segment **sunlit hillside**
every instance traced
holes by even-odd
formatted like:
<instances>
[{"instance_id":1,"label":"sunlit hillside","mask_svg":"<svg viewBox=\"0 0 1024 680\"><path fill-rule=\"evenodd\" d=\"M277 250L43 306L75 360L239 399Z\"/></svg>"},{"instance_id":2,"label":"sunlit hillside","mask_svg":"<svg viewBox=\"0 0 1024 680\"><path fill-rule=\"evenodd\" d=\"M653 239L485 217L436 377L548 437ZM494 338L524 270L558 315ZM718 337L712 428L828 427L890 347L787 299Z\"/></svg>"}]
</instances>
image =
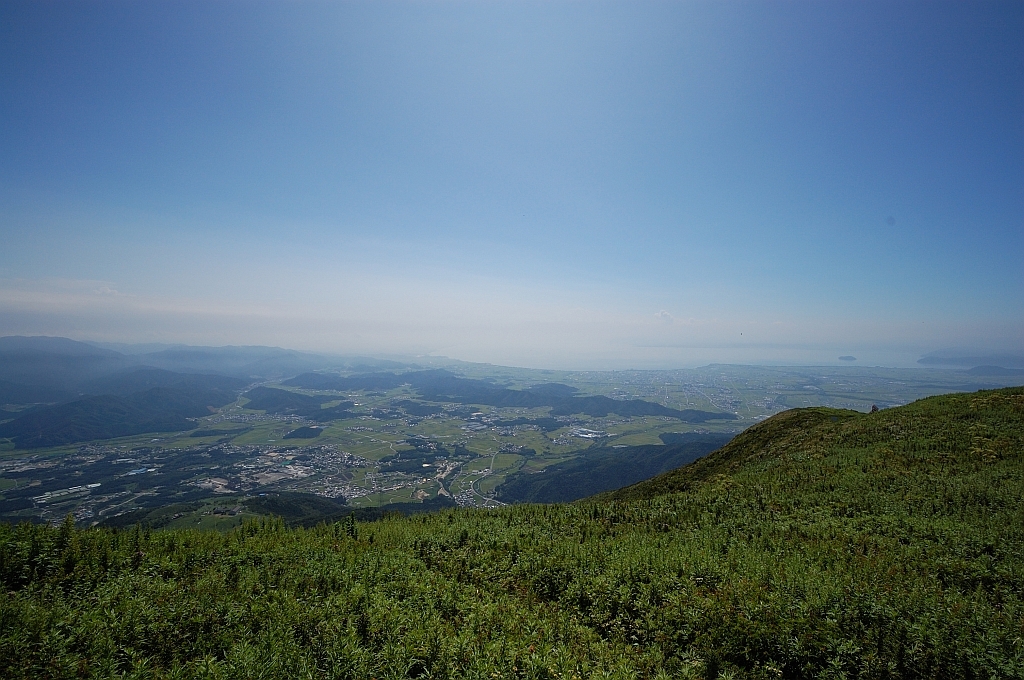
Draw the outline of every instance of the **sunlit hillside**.
<instances>
[{"instance_id":1,"label":"sunlit hillside","mask_svg":"<svg viewBox=\"0 0 1024 680\"><path fill-rule=\"evenodd\" d=\"M786 411L746 431L720 450L686 467L606 496L565 505L525 505L492 510L447 510L437 514L289 529L279 520L256 520L228 533L0 525L0 663L5 677L635 678L1012 678L1024 675L1024 387L937 397L870 414L820 408Z\"/></svg>"}]
</instances>

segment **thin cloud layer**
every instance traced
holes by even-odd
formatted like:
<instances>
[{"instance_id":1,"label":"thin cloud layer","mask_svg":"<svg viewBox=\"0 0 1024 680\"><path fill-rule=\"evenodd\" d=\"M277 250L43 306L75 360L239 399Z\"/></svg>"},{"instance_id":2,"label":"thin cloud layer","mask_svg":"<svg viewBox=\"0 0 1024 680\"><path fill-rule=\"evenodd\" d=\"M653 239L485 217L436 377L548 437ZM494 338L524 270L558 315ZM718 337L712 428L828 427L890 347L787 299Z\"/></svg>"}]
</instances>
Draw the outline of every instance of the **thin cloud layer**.
<instances>
[{"instance_id":1,"label":"thin cloud layer","mask_svg":"<svg viewBox=\"0 0 1024 680\"><path fill-rule=\"evenodd\" d=\"M441 355L476 361L536 367L605 369L610 368L688 366L711 362L772 363L835 363L838 349L855 349L866 364L913 365L936 335L961 339L961 344L991 345L992 337L957 334L956 329L934 324L924 329L913 323L794 319L783 321L720 317L665 320L664 313L638 315L628 309L611 310L597 301L575 304L535 290L526 298L521 290L505 296L434 286L425 281L371 294L354 305L342 299L319 298L316 304L296 305L283 301L249 305L227 304L208 299L164 298L109 293L106 287L90 281L60 281L38 286L7 281L0 283L0 324L7 334L46 334L113 342L172 342L196 344L261 344L332 353L423 354ZM1017 329L1011 327L1002 331L1010 337Z\"/></svg>"}]
</instances>

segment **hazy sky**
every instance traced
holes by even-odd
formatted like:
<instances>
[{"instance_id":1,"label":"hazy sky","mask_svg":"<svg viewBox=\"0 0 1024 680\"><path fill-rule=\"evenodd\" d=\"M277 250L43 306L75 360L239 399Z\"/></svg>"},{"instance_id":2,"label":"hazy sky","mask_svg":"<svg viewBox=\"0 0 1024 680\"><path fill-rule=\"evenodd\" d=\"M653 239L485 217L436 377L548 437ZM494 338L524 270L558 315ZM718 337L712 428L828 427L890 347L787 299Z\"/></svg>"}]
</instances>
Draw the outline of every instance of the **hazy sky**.
<instances>
[{"instance_id":1,"label":"hazy sky","mask_svg":"<svg viewBox=\"0 0 1024 680\"><path fill-rule=\"evenodd\" d=\"M543 367L678 367L714 361L835 362L839 354L893 366L950 346L1022 351L1024 332L1024 3L966 2L329 2L3 2L0 6L0 334L47 334L106 341L268 344L333 352L434 353L470 360Z\"/></svg>"}]
</instances>

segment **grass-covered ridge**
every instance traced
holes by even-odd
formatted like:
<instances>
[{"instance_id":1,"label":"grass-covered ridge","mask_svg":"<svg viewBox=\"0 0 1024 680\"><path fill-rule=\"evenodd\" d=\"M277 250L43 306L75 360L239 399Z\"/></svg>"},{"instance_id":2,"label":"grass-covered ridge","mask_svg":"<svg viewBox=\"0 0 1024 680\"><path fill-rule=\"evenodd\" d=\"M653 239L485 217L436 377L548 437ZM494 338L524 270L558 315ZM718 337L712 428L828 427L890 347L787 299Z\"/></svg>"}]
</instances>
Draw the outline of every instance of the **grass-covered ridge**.
<instances>
[{"instance_id":1,"label":"grass-covered ridge","mask_svg":"<svg viewBox=\"0 0 1024 680\"><path fill-rule=\"evenodd\" d=\"M0 675L7 677L480 677L1016 678L1024 676L1024 388L931 398L871 415L821 409L789 411L745 432L720 451L683 469L602 499L557 506L517 506L495 511L445 511L434 515L289 530L279 521L259 521L227 534L180 531L123 531L0 526Z\"/></svg>"}]
</instances>

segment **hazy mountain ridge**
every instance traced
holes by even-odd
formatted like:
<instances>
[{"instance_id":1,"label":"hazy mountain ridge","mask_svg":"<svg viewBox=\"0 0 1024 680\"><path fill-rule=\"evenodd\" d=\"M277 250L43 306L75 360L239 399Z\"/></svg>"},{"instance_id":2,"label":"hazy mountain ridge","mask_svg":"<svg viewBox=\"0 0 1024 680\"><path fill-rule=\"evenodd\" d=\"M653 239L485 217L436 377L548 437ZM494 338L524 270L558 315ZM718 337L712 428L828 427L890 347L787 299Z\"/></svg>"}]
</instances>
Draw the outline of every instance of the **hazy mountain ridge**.
<instances>
[{"instance_id":1,"label":"hazy mountain ridge","mask_svg":"<svg viewBox=\"0 0 1024 680\"><path fill-rule=\"evenodd\" d=\"M944 350L927 354L918 360L918 364L935 366L970 367L981 367L979 366L1018 369L1024 369L1024 354L1014 353L998 353L963 350Z\"/></svg>"},{"instance_id":2,"label":"hazy mountain ridge","mask_svg":"<svg viewBox=\"0 0 1024 680\"><path fill-rule=\"evenodd\" d=\"M9 336L0 338L0 379L26 386L72 391L83 382L123 370L131 364L131 359L118 353L62 338Z\"/></svg>"},{"instance_id":3,"label":"hazy mountain ridge","mask_svg":"<svg viewBox=\"0 0 1024 680\"><path fill-rule=\"evenodd\" d=\"M194 424L187 419L210 415L210 410L234 401L239 391L252 382L250 375L278 376L315 367L361 365L374 361L363 357L352 359L327 358L307 353L264 347L177 347L156 352L130 355L61 337L0 337L0 404L27 405L52 404L0 414L9 421L0 425L0 437L10 438L18 448L36 448L140 434L189 430ZM319 420L337 419L352 415L343 408L310 411ZM382 361L381 365L394 366L396 362Z\"/></svg>"},{"instance_id":4,"label":"hazy mountain ridge","mask_svg":"<svg viewBox=\"0 0 1024 680\"><path fill-rule=\"evenodd\" d=\"M30 388L10 383L0 383L0 392L39 402L57 402L20 413L11 413L8 422L0 423L0 437L9 438L17 448L31 449L141 434L188 430L195 426L191 419L209 415L211 411L235 400L239 390L248 384L247 380L222 375L186 374L148 367L118 371L80 383L77 389L85 395L75 395L49 388ZM57 347L69 347L64 342Z\"/></svg>"},{"instance_id":5,"label":"hazy mountain ridge","mask_svg":"<svg viewBox=\"0 0 1024 680\"><path fill-rule=\"evenodd\" d=\"M196 426L190 419L211 414L211 410L235 400L237 395L231 391L216 389L183 389L167 387L155 387L126 396L104 395L90 396L61 404L37 409L0 425L0 437L10 438L17 447L26 449L56 446L70 443L128 436L137 434L191 430Z\"/></svg>"},{"instance_id":6,"label":"hazy mountain ridge","mask_svg":"<svg viewBox=\"0 0 1024 680\"><path fill-rule=\"evenodd\" d=\"M148 367L142 367L96 379L81 386L81 391L87 394L109 394L124 396L158 387L185 389L216 390L239 390L248 385L249 380L215 374L197 374L183 373Z\"/></svg>"},{"instance_id":7,"label":"hazy mountain ridge","mask_svg":"<svg viewBox=\"0 0 1024 680\"><path fill-rule=\"evenodd\" d=\"M249 381L253 379L278 379L306 371L329 368L343 369L357 367L399 368L405 365L398 362L361 357L330 356L273 347L249 346L206 347L180 346L154 352L124 353L65 338L44 336L0 336L0 379L27 386L38 386L75 392L89 389L89 385L114 374L140 369L159 369L176 373L224 375Z\"/></svg>"}]
</instances>

